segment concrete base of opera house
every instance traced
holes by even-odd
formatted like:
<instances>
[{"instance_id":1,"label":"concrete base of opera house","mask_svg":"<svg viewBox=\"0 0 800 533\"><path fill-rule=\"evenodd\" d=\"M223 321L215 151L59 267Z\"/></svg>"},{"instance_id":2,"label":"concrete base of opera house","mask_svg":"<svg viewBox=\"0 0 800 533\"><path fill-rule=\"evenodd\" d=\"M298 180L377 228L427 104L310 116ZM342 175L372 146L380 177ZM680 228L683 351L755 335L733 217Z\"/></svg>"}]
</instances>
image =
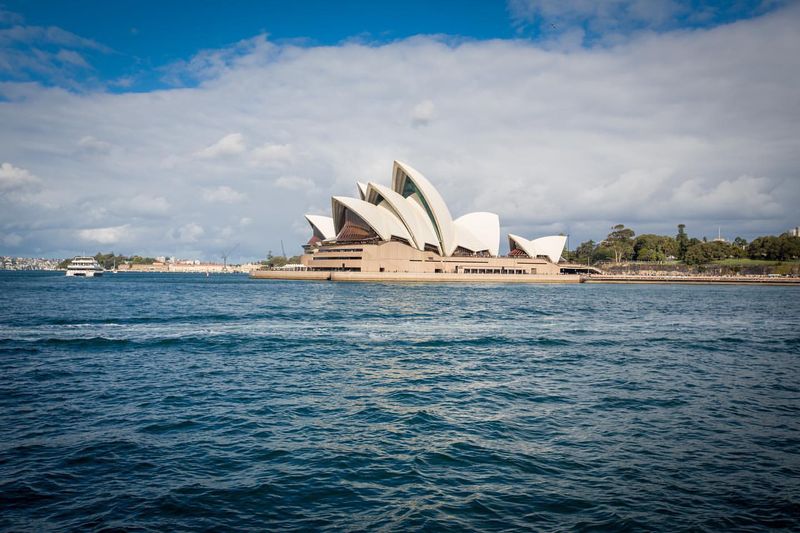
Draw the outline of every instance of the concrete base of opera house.
<instances>
[{"instance_id":1,"label":"concrete base of opera house","mask_svg":"<svg viewBox=\"0 0 800 533\"><path fill-rule=\"evenodd\" d=\"M457 283L581 283L581 275L561 274L481 274L447 273L382 272L326 271L297 271L263 270L251 272L250 277L254 279L283 280L331 281L354 282L406 282Z\"/></svg>"},{"instance_id":2,"label":"concrete base of opera house","mask_svg":"<svg viewBox=\"0 0 800 533\"><path fill-rule=\"evenodd\" d=\"M560 266L542 258L518 257L501 257L476 254L472 255L442 256L435 252L418 250L404 243L393 241L374 243L357 242L341 243L323 243L307 247L298 269L255 271L250 276L256 279L352 281L365 282L455 282L478 283L482 282L499 283L579 283L581 278L576 274L561 274Z\"/></svg>"}]
</instances>

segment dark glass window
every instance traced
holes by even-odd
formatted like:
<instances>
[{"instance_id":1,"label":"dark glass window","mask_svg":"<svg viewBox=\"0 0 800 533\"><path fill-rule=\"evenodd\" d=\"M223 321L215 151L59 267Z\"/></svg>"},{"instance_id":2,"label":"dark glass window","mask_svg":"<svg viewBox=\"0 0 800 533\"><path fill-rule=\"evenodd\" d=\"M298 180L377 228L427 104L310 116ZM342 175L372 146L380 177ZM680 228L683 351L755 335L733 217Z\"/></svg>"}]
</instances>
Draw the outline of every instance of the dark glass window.
<instances>
[{"instance_id":1,"label":"dark glass window","mask_svg":"<svg viewBox=\"0 0 800 533\"><path fill-rule=\"evenodd\" d=\"M376 240L380 238L373 229L358 215L349 209L345 209L344 215L345 221L336 238L337 241L342 242Z\"/></svg>"}]
</instances>

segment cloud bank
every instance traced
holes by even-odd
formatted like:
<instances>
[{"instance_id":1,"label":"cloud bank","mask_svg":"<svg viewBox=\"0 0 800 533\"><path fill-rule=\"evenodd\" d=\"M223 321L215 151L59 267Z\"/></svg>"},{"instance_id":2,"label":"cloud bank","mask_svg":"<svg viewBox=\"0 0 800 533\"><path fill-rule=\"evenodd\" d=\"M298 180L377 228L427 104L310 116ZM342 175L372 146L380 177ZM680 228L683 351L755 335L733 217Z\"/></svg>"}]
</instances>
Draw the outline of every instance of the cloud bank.
<instances>
[{"instance_id":1,"label":"cloud bank","mask_svg":"<svg viewBox=\"0 0 800 533\"><path fill-rule=\"evenodd\" d=\"M326 47L279 45L260 35L224 50L208 50L164 70L164 76L195 85L145 93L77 92L27 83L0 83L0 240L6 254L67 255L82 251L89 241L120 252L217 258L236 241L241 260L262 257L285 241L288 253L297 253L310 234L302 222L304 212L328 213L331 195L356 195L355 180L389 182L392 159L406 160L436 183L456 216L476 209L498 212L504 231L532 237L553 232L569 232L573 246L578 240L602 238L612 224L622 222L641 232L675 233L675 224L686 223L691 235L714 235L718 224L729 237L782 232L798 223L800 196L800 58L800 8L794 5L757 18L709 29L641 33L619 44L593 48L543 47L525 40L458 41L424 36L373 46L352 42Z\"/></svg>"}]
</instances>

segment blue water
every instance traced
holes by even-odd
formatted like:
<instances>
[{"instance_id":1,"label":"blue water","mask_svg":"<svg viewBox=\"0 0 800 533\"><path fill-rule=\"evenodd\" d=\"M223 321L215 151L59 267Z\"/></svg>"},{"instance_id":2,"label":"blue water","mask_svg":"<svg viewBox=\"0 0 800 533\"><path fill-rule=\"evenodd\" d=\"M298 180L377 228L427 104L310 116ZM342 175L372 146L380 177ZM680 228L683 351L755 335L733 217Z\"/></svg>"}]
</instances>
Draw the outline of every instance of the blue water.
<instances>
[{"instance_id":1,"label":"blue water","mask_svg":"<svg viewBox=\"0 0 800 533\"><path fill-rule=\"evenodd\" d=\"M800 530L800 290L792 287L552 285L414 285L252 281L243 276L118 274L96 279L73 279L56 273L0 273L0 528L7 530L147 529L154 530L606 530L758 530L769 527Z\"/></svg>"}]
</instances>

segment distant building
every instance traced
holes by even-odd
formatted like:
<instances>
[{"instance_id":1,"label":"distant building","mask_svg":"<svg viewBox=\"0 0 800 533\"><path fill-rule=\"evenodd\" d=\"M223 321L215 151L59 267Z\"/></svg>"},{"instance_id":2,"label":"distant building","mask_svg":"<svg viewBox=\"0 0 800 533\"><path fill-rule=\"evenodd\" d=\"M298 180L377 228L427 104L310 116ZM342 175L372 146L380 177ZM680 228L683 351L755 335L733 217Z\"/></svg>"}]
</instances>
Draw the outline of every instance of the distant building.
<instances>
[{"instance_id":1,"label":"distant building","mask_svg":"<svg viewBox=\"0 0 800 533\"><path fill-rule=\"evenodd\" d=\"M197 260L182 260L176 263L170 262L165 263L159 262L155 262L152 264L126 264L118 266L120 271L139 272L160 272L183 273L248 273L259 268L261 265L257 263L248 263L240 265L225 265L221 263L204 263Z\"/></svg>"},{"instance_id":2,"label":"distant building","mask_svg":"<svg viewBox=\"0 0 800 533\"><path fill-rule=\"evenodd\" d=\"M61 259L39 258L28 258L18 257L2 256L0 259L0 270L56 270Z\"/></svg>"},{"instance_id":3,"label":"distant building","mask_svg":"<svg viewBox=\"0 0 800 533\"><path fill-rule=\"evenodd\" d=\"M789 230L789 234L792 236L796 237L800 237L800 227L796 227L794 228Z\"/></svg>"}]
</instances>

